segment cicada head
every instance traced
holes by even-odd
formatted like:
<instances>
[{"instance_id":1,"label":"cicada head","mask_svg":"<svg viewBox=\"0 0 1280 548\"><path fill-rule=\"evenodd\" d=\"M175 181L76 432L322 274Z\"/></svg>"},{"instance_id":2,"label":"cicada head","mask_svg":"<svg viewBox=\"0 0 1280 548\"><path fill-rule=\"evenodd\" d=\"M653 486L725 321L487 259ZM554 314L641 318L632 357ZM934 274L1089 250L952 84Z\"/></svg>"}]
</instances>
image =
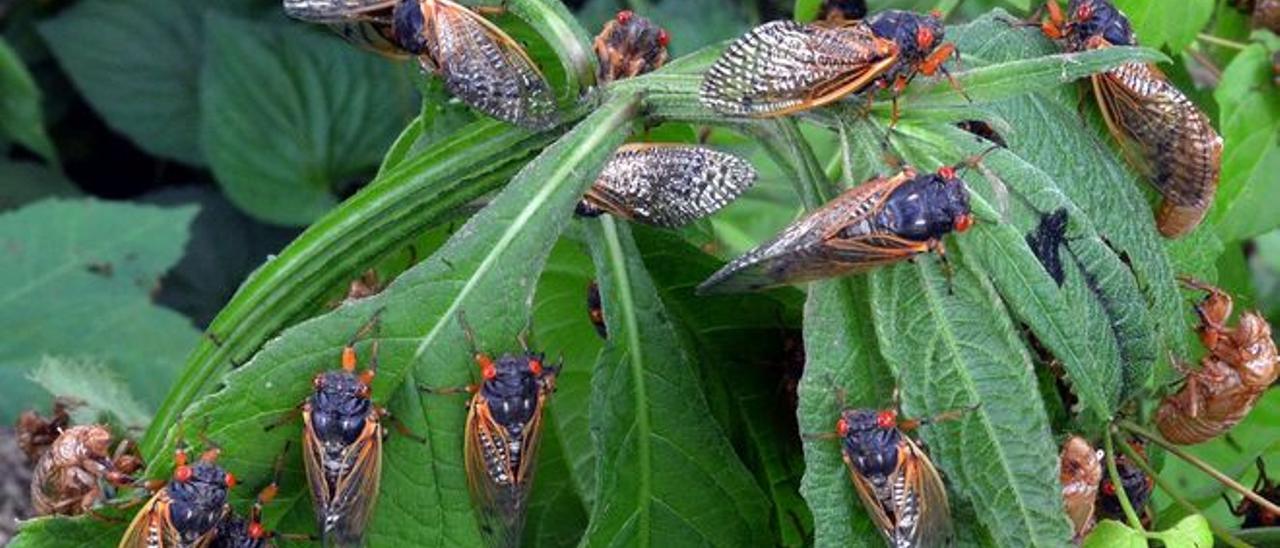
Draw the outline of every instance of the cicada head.
<instances>
[{"instance_id":1,"label":"cicada head","mask_svg":"<svg viewBox=\"0 0 1280 548\"><path fill-rule=\"evenodd\" d=\"M841 416L837 423L837 431L845 457L861 476L872 478L884 478L895 473L899 463L899 450L902 434L897 425L897 413L891 410L846 409L841 412Z\"/></svg>"},{"instance_id":2,"label":"cicada head","mask_svg":"<svg viewBox=\"0 0 1280 548\"><path fill-rule=\"evenodd\" d=\"M373 405L370 396L370 388L357 373L344 370L334 370L316 375L314 382L314 390L308 401L311 425L315 435L323 444L345 446L355 443L365 428L365 424Z\"/></svg>"},{"instance_id":3,"label":"cicada head","mask_svg":"<svg viewBox=\"0 0 1280 548\"><path fill-rule=\"evenodd\" d=\"M876 36L892 41L898 45L900 58L905 65L913 67L920 65L944 42L945 31L940 18L931 14L924 15L908 11L894 10L885 10L868 19L868 23Z\"/></svg>"},{"instance_id":4,"label":"cicada head","mask_svg":"<svg viewBox=\"0 0 1280 548\"><path fill-rule=\"evenodd\" d=\"M632 77L658 69L665 63L668 57L667 49L670 39L669 33L646 18L639 16L628 10L618 12L615 18L607 22L601 32L594 40L594 48L600 64L598 78L601 84Z\"/></svg>"},{"instance_id":5,"label":"cicada head","mask_svg":"<svg viewBox=\"0 0 1280 548\"><path fill-rule=\"evenodd\" d=\"M228 490L235 485L235 477L214 462L214 458L205 457L193 465L179 464L175 470L173 479L165 487L169 500L168 504L169 520L184 542L194 542L204 536L221 522L227 510L226 502Z\"/></svg>"},{"instance_id":6,"label":"cicada head","mask_svg":"<svg viewBox=\"0 0 1280 548\"><path fill-rule=\"evenodd\" d=\"M905 182L894 190L886 200L878 216L878 220L884 227L900 237L921 242L938 239L952 231L963 232L973 224L970 210L967 191L964 184L951 168L944 168L938 173L919 175Z\"/></svg>"},{"instance_id":7,"label":"cicada head","mask_svg":"<svg viewBox=\"0 0 1280 548\"><path fill-rule=\"evenodd\" d=\"M544 365L544 356L539 353L527 353L517 356L505 355L486 366L482 366L483 381L478 395L486 400L493 420L513 435L524 435L524 429L540 411L539 404L540 396L551 387L556 371L554 367Z\"/></svg>"},{"instance_id":8,"label":"cicada head","mask_svg":"<svg viewBox=\"0 0 1280 548\"><path fill-rule=\"evenodd\" d=\"M1137 43L1127 17L1108 0L1071 0L1068 9L1069 31L1066 36L1068 47L1071 51L1081 51L1088 48L1087 44L1092 40L1100 38L1110 45L1119 46L1131 46Z\"/></svg>"}]
</instances>

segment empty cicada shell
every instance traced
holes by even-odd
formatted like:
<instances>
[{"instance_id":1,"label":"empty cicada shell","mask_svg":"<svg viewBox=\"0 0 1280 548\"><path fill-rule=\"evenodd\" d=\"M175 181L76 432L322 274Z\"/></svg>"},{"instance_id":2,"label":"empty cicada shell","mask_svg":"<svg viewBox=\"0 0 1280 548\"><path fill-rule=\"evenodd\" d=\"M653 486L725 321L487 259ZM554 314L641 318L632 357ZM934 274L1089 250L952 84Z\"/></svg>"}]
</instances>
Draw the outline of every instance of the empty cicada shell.
<instances>
[{"instance_id":1,"label":"empty cicada shell","mask_svg":"<svg viewBox=\"0 0 1280 548\"><path fill-rule=\"evenodd\" d=\"M1157 227L1164 236L1174 238L1187 234L1199 224L1212 204L1219 182L1222 141L1206 116L1152 64L1129 63L1091 77L1093 91L1108 128L1119 143L1127 159L1152 182L1163 198L1156 217ZM1050 19L1041 27L1048 36L1062 41L1068 51L1082 51L1117 46L1136 46L1137 42L1126 17L1107 0L1070 0L1068 17L1063 15L1054 0L1047 3Z\"/></svg>"},{"instance_id":2,"label":"empty cicada shell","mask_svg":"<svg viewBox=\"0 0 1280 548\"><path fill-rule=\"evenodd\" d=\"M618 13L615 18L607 22L593 44L599 62L598 83L604 84L650 72L661 67L668 59L667 46L671 38L667 31L627 9Z\"/></svg>"},{"instance_id":3,"label":"empty cicada shell","mask_svg":"<svg viewBox=\"0 0 1280 548\"><path fill-rule=\"evenodd\" d=\"M1064 443L1060 457L1060 480L1064 505L1067 514L1073 523L1076 541L1080 540L1093 528L1095 521L1095 505L1102 476L1101 452L1095 449L1084 439L1078 436L1072 436Z\"/></svg>"},{"instance_id":4,"label":"empty cicada shell","mask_svg":"<svg viewBox=\"0 0 1280 548\"><path fill-rule=\"evenodd\" d=\"M755 182L758 175L749 162L735 156L704 147L669 144L638 143L623 146L616 151L576 209L577 215L592 217L607 213L630 220L660 227L678 227L712 214L735 199Z\"/></svg>"},{"instance_id":5,"label":"empty cicada shell","mask_svg":"<svg viewBox=\"0 0 1280 548\"><path fill-rule=\"evenodd\" d=\"M942 237L953 231L963 232L971 226L973 219L969 209L967 190L953 167L947 166L934 173L920 174L910 167L891 178L877 177L849 190L792 224L772 239L731 262L697 287L700 294L755 290L782 284L808 281L867 271L875 267L905 260L930 251L943 252Z\"/></svg>"},{"instance_id":6,"label":"empty cicada shell","mask_svg":"<svg viewBox=\"0 0 1280 548\"><path fill-rule=\"evenodd\" d=\"M700 93L701 103L718 112L735 116L768 117L780 116L826 105L847 96L892 87L896 96L917 73L934 74L955 51L953 44L941 42L945 32L937 16L889 10L866 20L834 24L822 23L802 24L787 20L770 22L755 28L732 43L707 72Z\"/></svg>"},{"instance_id":7,"label":"empty cicada shell","mask_svg":"<svg viewBox=\"0 0 1280 548\"><path fill-rule=\"evenodd\" d=\"M71 418L68 412L70 401L59 398L54 401L50 417L46 418L41 416L33 410L26 410L20 416L15 428L18 446L26 454L29 461L33 463L37 462L59 436L62 430L70 425Z\"/></svg>"},{"instance_id":8,"label":"empty cicada shell","mask_svg":"<svg viewBox=\"0 0 1280 548\"><path fill-rule=\"evenodd\" d=\"M549 84L519 43L479 14L451 0L285 0L285 13L300 19L331 25L346 38L363 47L391 55L407 54L417 56L423 69L440 75L447 90L468 105L492 117L531 129L546 129L557 122L555 96Z\"/></svg>"},{"instance_id":9,"label":"empty cicada shell","mask_svg":"<svg viewBox=\"0 0 1280 548\"><path fill-rule=\"evenodd\" d=\"M1251 411L1258 399L1280 377L1280 359L1267 320L1255 311L1247 311L1241 314L1236 327L1230 329L1225 325L1232 312L1232 299L1224 292L1205 283L1187 279L1184 284L1209 293L1196 309L1201 321L1200 336L1208 351L1197 370L1187 371L1183 387L1176 393L1166 398L1157 411L1156 422L1161 434L1169 441L1180 444L1195 444L1214 438L1235 426Z\"/></svg>"},{"instance_id":10,"label":"empty cicada shell","mask_svg":"<svg viewBox=\"0 0 1280 548\"><path fill-rule=\"evenodd\" d=\"M31 487L31 501L37 515L76 515L88 512L96 505L111 496L104 488L125 486L133 482L132 475L142 469L144 463L132 450L131 442L122 439L117 445L115 451L111 451L111 431L104 425L80 425L66 428L41 456L34 468Z\"/></svg>"}]
</instances>

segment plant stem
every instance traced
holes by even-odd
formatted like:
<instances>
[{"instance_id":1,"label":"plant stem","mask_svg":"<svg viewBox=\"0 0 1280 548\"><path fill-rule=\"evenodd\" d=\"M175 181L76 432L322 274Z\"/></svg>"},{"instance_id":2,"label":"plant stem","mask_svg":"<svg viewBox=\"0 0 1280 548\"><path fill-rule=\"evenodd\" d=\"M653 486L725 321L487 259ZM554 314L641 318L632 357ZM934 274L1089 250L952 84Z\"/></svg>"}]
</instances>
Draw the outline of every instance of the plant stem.
<instances>
[{"instance_id":1,"label":"plant stem","mask_svg":"<svg viewBox=\"0 0 1280 548\"><path fill-rule=\"evenodd\" d=\"M1280 507L1264 498L1227 476L1196 456L1192 455L1181 448L1165 440L1161 437L1127 420L1121 420L1116 423L1129 431L1156 443L1166 450L1204 472L1225 486L1243 495L1269 512L1280 514Z\"/></svg>"},{"instance_id":2,"label":"plant stem","mask_svg":"<svg viewBox=\"0 0 1280 548\"><path fill-rule=\"evenodd\" d=\"M1207 43L1221 47L1237 50L1243 50L1249 46L1246 44L1224 39L1207 34L1201 33L1197 35L1198 39Z\"/></svg>"},{"instance_id":3,"label":"plant stem","mask_svg":"<svg viewBox=\"0 0 1280 548\"><path fill-rule=\"evenodd\" d=\"M1232 535L1218 523L1210 519L1178 492L1175 487L1166 480L1161 478L1145 459L1134 450L1126 444L1121 444L1120 448L1122 452L1149 476L1153 478L1159 487L1178 504L1193 514L1201 514L1215 534L1227 544L1236 548L1248 548L1250 545Z\"/></svg>"},{"instance_id":4,"label":"plant stem","mask_svg":"<svg viewBox=\"0 0 1280 548\"><path fill-rule=\"evenodd\" d=\"M1109 478L1129 524L1132 529L1146 533L1130 501L1119 475L1115 460L1115 456L1112 429L1108 427L1105 431L1104 441L1105 445L1105 457Z\"/></svg>"}]
</instances>

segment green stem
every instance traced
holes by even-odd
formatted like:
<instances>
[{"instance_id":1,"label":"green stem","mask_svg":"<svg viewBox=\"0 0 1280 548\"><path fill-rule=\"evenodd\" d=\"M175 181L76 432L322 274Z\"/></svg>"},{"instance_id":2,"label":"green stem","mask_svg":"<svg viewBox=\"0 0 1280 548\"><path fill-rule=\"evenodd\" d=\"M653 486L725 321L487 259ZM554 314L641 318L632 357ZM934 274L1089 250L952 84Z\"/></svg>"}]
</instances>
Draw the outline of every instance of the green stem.
<instances>
[{"instance_id":1,"label":"green stem","mask_svg":"<svg viewBox=\"0 0 1280 548\"><path fill-rule=\"evenodd\" d=\"M1165 440L1160 436L1137 425L1127 420L1121 420L1116 423L1122 427L1155 443L1167 451L1202 471L1225 486L1241 494L1269 512L1280 514L1280 507L1257 494L1214 468L1206 462L1187 452L1180 447Z\"/></svg>"},{"instance_id":2,"label":"green stem","mask_svg":"<svg viewBox=\"0 0 1280 548\"><path fill-rule=\"evenodd\" d=\"M1242 50L1247 48L1248 44L1233 41L1202 33L1197 35L1197 39L1210 44L1236 50Z\"/></svg>"},{"instance_id":3,"label":"green stem","mask_svg":"<svg viewBox=\"0 0 1280 548\"><path fill-rule=\"evenodd\" d=\"M1140 520L1127 495L1116 466L1114 446L1112 432L1112 428L1107 428L1104 435L1105 449L1105 458L1109 479L1131 528L1137 531L1145 532Z\"/></svg>"},{"instance_id":4,"label":"green stem","mask_svg":"<svg viewBox=\"0 0 1280 548\"><path fill-rule=\"evenodd\" d=\"M595 84L597 60L591 45L591 36L578 24L576 19L563 3L558 0L504 0L512 13L529 24L550 46L556 53L565 70L567 88L575 101L578 95Z\"/></svg>"},{"instance_id":5,"label":"green stem","mask_svg":"<svg viewBox=\"0 0 1280 548\"><path fill-rule=\"evenodd\" d=\"M1249 548L1249 544L1232 535L1224 528L1214 521L1203 515L1199 509L1182 496L1172 484L1160 476L1140 454L1126 444L1121 444L1120 449L1124 454L1149 476L1153 478L1159 487L1178 504L1192 514L1201 514L1215 534L1227 544L1236 548Z\"/></svg>"}]
</instances>

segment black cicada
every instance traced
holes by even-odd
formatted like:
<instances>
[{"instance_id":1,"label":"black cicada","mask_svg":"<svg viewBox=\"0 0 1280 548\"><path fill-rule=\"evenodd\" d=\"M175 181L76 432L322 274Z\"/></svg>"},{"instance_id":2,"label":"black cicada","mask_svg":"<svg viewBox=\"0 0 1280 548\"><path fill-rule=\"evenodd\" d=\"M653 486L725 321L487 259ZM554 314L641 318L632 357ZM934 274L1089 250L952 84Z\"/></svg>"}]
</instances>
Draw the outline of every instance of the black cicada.
<instances>
[{"instance_id":1,"label":"black cicada","mask_svg":"<svg viewBox=\"0 0 1280 548\"><path fill-rule=\"evenodd\" d=\"M1129 63L1091 77L1093 91L1106 124L1131 163L1149 178L1163 198L1156 220L1158 229L1166 237L1175 238L1189 233L1201 222L1212 204L1219 182L1222 141L1207 117L1152 64ZM1051 38L1062 41L1068 51L1084 51L1116 46L1136 46L1137 42L1127 18L1107 0L1070 0L1068 18L1062 14L1056 2L1052 0L1047 3L1050 19L1042 25L1043 32Z\"/></svg>"},{"instance_id":2,"label":"black cicada","mask_svg":"<svg viewBox=\"0 0 1280 548\"><path fill-rule=\"evenodd\" d=\"M900 421L896 410L843 409L836 425L836 433L855 491L876 527L892 547L930 547L947 545L953 535L947 494L940 475L925 452L903 431L918 427L922 421Z\"/></svg>"},{"instance_id":3,"label":"black cicada","mask_svg":"<svg viewBox=\"0 0 1280 548\"><path fill-rule=\"evenodd\" d=\"M313 392L302 405L304 462L319 530L327 545L359 545L374 508L379 489L384 428L380 422L386 412L371 401L371 384L376 373L378 339L373 339L369 367L362 372L356 373L357 359L354 345L365 334L376 326L378 319L376 314L352 339L342 350L341 369L316 374L313 381Z\"/></svg>"},{"instance_id":4,"label":"black cicada","mask_svg":"<svg viewBox=\"0 0 1280 548\"><path fill-rule=\"evenodd\" d=\"M782 284L809 281L865 271L883 265L898 262L931 251L943 252L942 237L953 231L963 232L973 224L966 187L949 165L934 173L919 174L910 166L891 178L877 177L849 190L786 228L772 240L734 260L701 284L697 289L701 294L755 290Z\"/></svg>"},{"instance_id":5,"label":"black cicada","mask_svg":"<svg viewBox=\"0 0 1280 548\"><path fill-rule=\"evenodd\" d=\"M279 491L279 478L282 468L284 454L288 452L288 444L285 449L277 459L272 482L260 491L250 511L249 517L245 519L234 512L228 512L223 520L216 528L216 535L210 548L265 548L271 545L271 540L278 535L266 529L262 522L263 506L273 501ZM310 539L298 536L297 540ZM291 534L285 537L294 538Z\"/></svg>"},{"instance_id":6,"label":"black cicada","mask_svg":"<svg viewBox=\"0 0 1280 548\"><path fill-rule=\"evenodd\" d=\"M473 108L495 118L531 129L546 129L557 122L555 96L549 84L520 44L484 17L453 0L284 0L286 14L303 20L332 25L346 38L359 45L385 54L417 56L423 69L441 76L448 91Z\"/></svg>"},{"instance_id":7,"label":"black cicada","mask_svg":"<svg viewBox=\"0 0 1280 548\"><path fill-rule=\"evenodd\" d=\"M216 528L230 512L227 497L228 491L237 484L235 477L216 464L220 450L214 447L205 451L194 465L189 464L185 448L178 449L175 455L175 468L171 480L155 493L136 515L119 544L120 548L194 547L207 546L216 536Z\"/></svg>"},{"instance_id":8,"label":"black cicada","mask_svg":"<svg viewBox=\"0 0 1280 548\"><path fill-rule=\"evenodd\" d=\"M1280 515L1265 508L1248 498L1243 498L1238 505L1232 505L1228 499L1227 503L1233 514L1245 518L1242 525L1244 529L1280 526ZM1280 487L1269 478L1266 471L1264 458L1259 457L1256 461L1259 475L1252 490L1265 499L1274 503L1280 504Z\"/></svg>"},{"instance_id":9,"label":"black cicada","mask_svg":"<svg viewBox=\"0 0 1280 548\"><path fill-rule=\"evenodd\" d=\"M701 103L718 112L735 116L770 117L781 116L826 105L849 95L891 88L896 98L916 74L930 75L943 70L942 64L956 52L953 44L943 42L944 30L939 17L889 9L866 20L835 23L802 24L787 20L770 22L755 28L731 44L707 72L700 93Z\"/></svg>"},{"instance_id":10,"label":"black cicada","mask_svg":"<svg viewBox=\"0 0 1280 548\"><path fill-rule=\"evenodd\" d=\"M637 143L621 147L605 166L576 209L577 215L591 217L607 213L626 219L660 227L678 227L711 214L735 199L755 182L758 175L749 162L735 156L703 147L668 144Z\"/></svg>"},{"instance_id":11,"label":"black cicada","mask_svg":"<svg viewBox=\"0 0 1280 548\"><path fill-rule=\"evenodd\" d=\"M428 392L444 393L465 391L471 393L465 430L465 467L472 497L480 511L482 532L494 547L519 546L524 522L526 501L532 484L546 403L554 389L555 379L560 367L544 365L544 354L529 351L521 337L522 354L516 355L505 354L495 361L488 354L477 349L473 333L460 313L458 319L482 377L480 384L460 389L436 390L424 388Z\"/></svg>"},{"instance_id":12,"label":"black cicada","mask_svg":"<svg viewBox=\"0 0 1280 548\"><path fill-rule=\"evenodd\" d=\"M1124 454L1116 454L1115 461L1119 481L1133 509L1145 523L1151 519L1147 508L1154 486L1154 480ZM1097 514L1099 519L1107 519L1124 522L1125 517L1114 482L1108 477L1104 477L1100 487L1097 502ZM1146 455L1144 446L1136 440L1128 442L1138 455L1145 459Z\"/></svg>"},{"instance_id":13,"label":"black cicada","mask_svg":"<svg viewBox=\"0 0 1280 548\"><path fill-rule=\"evenodd\" d=\"M650 72L659 68L665 63L668 57L667 47L671 38L667 31L629 10L625 10L618 13L614 19L607 22L601 32L594 40L593 45L599 62L598 83L604 84Z\"/></svg>"}]
</instances>

